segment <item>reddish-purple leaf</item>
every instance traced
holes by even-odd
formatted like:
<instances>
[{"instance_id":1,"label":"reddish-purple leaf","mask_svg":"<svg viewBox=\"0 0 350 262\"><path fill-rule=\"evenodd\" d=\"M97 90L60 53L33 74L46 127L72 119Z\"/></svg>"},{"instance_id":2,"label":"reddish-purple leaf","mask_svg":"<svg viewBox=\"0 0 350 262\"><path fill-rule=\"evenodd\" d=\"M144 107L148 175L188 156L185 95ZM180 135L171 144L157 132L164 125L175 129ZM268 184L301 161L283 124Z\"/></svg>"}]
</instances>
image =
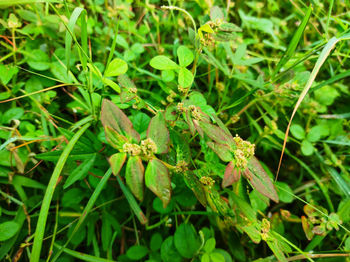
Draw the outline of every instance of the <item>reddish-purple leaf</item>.
<instances>
[{"instance_id":1,"label":"reddish-purple leaf","mask_svg":"<svg viewBox=\"0 0 350 262\"><path fill-rule=\"evenodd\" d=\"M252 157L248 163L248 167L244 170L243 174L249 181L254 188L258 191L265 196L269 198L277 203L279 202L279 199L276 191L272 182L272 181L263 168L259 162L255 157Z\"/></svg>"},{"instance_id":2,"label":"reddish-purple leaf","mask_svg":"<svg viewBox=\"0 0 350 262\"><path fill-rule=\"evenodd\" d=\"M236 169L233 161L231 161L226 167L223 180L222 181L222 187L224 188L229 186L236 182L240 179L241 174L241 170L237 168Z\"/></svg>"},{"instance_id":3,"label":"reddish-purple leaf","mask_svg":"<svg viewBox=\"0 0 350 262\"><path fill-rule=\"evenodd\" d=\"M138 156L131 156L128 161L126 167L126 174L125 172L126 183L130 189L137 199L141 201L143 200L144 192L144 166L143 166L141 158Z\"/></svg>"},{"instance_id":4,"label":"reddish-purple leaf","mask_svg":"<svg viewBox=\"0 0 350 262\"><path fill-rule=\"evenodd\" d=\"M193 124L195 128L201 137L205 136L204 135L203 131L200 126L200 124L198 120L193 119Z\"/></svg>"},{"instance_id":5,"label":"reddish-purple leaf","mask_svg":"<svg viewBox=\"0 0 350 262\"><path fill-rule=\"evenodd\" d=\"M202 121L200 121L200 126L205 134L210 138L216 142L219 143L224 144L228 144L228 145L232 143L232 136L227 134L226 133L224 130L219 127L209 123Z\"/></svg>"},{"instance_id":6,"label":"reddish-purple leaf","mask_svg":"<svg viewBox=\"0 0 350 262\"><path fill-rule=\"evenodd\" d=\"M152 118L149 124L147 132L147 137L151 139L156 143L157 149L156 153L160 154L169 152L168 151L169 143L169 132L166 125L162 112L158 112L157 115Z\"/></svg>"},{"instance_id":7,"label":"reddish-purple leaf","mask_svg":"<svg viewBox=\"0 0 350 262\"><path fill-rule=\"evenodd\" d=\"M167 206L170 200L171 196L171 183L168 170L167 168L160 160L156 159L152 159L148 164L145 174L145 183L148 188L156 195L162 200L164 209Z\"/></svg>"},{"instance_id":8,"label":"reddish-purple leaf","mask_svg":"<svg viewBox=\"0 0 350 262\"><path fill-rule=\"evenodd\" d=\"M112 169L112 171L114 175L118 175L125 162L127 155L126 153L115 153L117 154L113 154L109 159L109 162Z\"/></svg>"},{"instance_id":9,"label":"reddish-purple leaf","mask_svg":"<svg viewBox=\"0 0 350 262\"><path fill-rule=\"evenodd\" d=\"M196 131L191 115L191 113L187 110L183 115L184 119L188 125L191 133L193 135L195 135L195 129Z\"/></svg>"},{"instance_id":10,"label":"reddish-purple leaf","mask_svg":"<svg viewBox=\"0 0 350 262\"><path fill-rule=\"evenodd\" d=\"M120 134L125 136L130 139L134 140L137 144L140 140L140 135L134 129L132 124L128 117L112 102L106 99L104 99L102 104L101 115L101 120L102 124L104 127L108 126L110 127Z\"/></svg>"},{"instance_id":11,"label":"reddish-purple leaf","mask_svg":"<svg viewBox=\"0 0 350 262\"><path fill-rule=\"evenodd\" d=\"M233 156L230 150L229 146L228 146L225 144L221 144L213 142L207 142L207 144L219 157L222 161L227 162L231 161L233 160Z\"/></svg>"}]
</instances>

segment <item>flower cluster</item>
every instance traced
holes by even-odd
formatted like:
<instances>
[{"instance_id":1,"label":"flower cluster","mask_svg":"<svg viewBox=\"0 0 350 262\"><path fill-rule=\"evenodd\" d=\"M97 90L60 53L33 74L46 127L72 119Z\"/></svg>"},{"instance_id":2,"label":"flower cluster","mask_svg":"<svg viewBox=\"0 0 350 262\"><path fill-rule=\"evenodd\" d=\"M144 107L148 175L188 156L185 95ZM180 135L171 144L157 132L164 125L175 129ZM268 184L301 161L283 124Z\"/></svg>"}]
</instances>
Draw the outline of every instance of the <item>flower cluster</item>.
<instances>
[{"instance_id":1,"label":"flower cluster","mask_svg":"<svg viewBox=\"0 0 350 262\"><path fill-rule=\"evenodd\" d=\"M237 148L233 151L236 161L236 166L240 168L245 169L247 166L249 160L253 155L254 157L255 145L250 143L249 141L245 141L237 135L233 138L233 139Z\"/></svg>"}]
</instances>

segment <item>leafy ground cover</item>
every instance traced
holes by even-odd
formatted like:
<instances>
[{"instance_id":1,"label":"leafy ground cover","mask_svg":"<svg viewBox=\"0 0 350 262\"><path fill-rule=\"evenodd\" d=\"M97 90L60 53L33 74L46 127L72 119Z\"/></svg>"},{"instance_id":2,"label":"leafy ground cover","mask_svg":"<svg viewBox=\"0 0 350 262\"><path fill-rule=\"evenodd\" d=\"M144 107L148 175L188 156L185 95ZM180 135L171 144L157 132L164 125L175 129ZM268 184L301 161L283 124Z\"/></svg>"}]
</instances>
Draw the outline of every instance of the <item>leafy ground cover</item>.
<instances>
[{"instance_id":1,"label":"leafy ground cover","mask_svg":"<svg viewBox=\"0 0 350 262\"><path fill-rule=\"evenodd\" d=\"M349 87L350 21L349 1L230 1L187 1L51 0L0 0L0 9L0 261L178 261L220 262L241 261L348 261L350 246L350 181L349 170L350 122Z\"/></svg>"}]
</instances>

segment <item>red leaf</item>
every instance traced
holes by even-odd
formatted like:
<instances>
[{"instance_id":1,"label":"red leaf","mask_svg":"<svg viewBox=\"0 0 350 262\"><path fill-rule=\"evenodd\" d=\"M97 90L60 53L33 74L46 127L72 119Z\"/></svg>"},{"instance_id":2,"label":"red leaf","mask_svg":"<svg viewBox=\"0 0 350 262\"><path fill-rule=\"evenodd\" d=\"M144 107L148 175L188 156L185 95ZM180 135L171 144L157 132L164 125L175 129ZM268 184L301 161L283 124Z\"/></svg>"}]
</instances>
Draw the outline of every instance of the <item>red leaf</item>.
<instances>
[{"instance_id":1,"label":"red leaf","mask_svg":"<svg viewBox=\"0 0 350 262\"><path fill-rule=\"evenodd\" d=\"M248 168L244 170L243 174L250 182L253 187L262 194L267 197L271 199L277 203L279 202L279 199L276 191L272 182L272 181L263 168L259 162L255 157L252 157L248 163Z\"/></svg>"},{"instance_id":2,"label":"red leaf","mask_svg":"<svg viewBox=\"0 0 350 262\"><path fill-rule=\"evenodd\" d=\"M169 143L169 132L167 128L166 123L164 119L163 114L159 112L157 115L152 118L149 124L147 132L147 137L152 139L155 143L157 147L157 149L156 153L160 154L169 152L168 151Z\"/></svg>"},{"instance_id":3,"label":"red leaf","mask_svg":"<svg viewBox=\"0 0 350 262\"><path fill-rule=\"evenodd\" d=\"M171 195L171 183L168 170L167 168L160 160L156 159L152 159L148 164L145 174L145 183L148 188L156 195L162 200L164 209L167 206L170 201Z\"/></svg>"},{"instance_id":4,"label":"red leaf","mask_svg":"<svg viewBox=\"0 0 350 262\"><path fill-rule=\"evenodd\" d=\"M135 197L141 201L143 200L143 196L144 188L143 184L144 176L144 166L143 166L141 158L138 156L131 156L127 162L125 178L126 178L126 183Z\"/></svg>"},{"instance_id":5,"label":"red leaf","mask_svg":"<svg viewBox=\"0 0 350 262\"><path fill-rule=\"evenodd\" d=\"M132 124L128 117L112 102L106 99L104 99L102 104L101 115L101 120L102 124L106 129L106 125L110 127L120 134L125 136L130 139L134 140L137 144L140 140L140 135L134 129Z\"/></svg>"},{"instance_id":6,"label":"red leaf","mask_svg":"<svg viewBox=\"0 0 350 262\"><path fill-rule=\"evenodd\" d=\"M236 168L235 169L234 163L232 160L226 167L223 180L222 181L222 187L224 188L229 186L236 182L240 179L241 174L241 170Z\"/></svg>"},{"instance_id":7,"label":"red leaf","mask_svg":"<svg viewBox=\"0 0 350 262\"><path fill-rule=\"evenodd\" d=\"M210 138L216 142L219 143L224 144L228 144L228 145L232 143L232 136L227 134L224 130L219 127L209 123L202 121L200 121L200 126L205 134Z\"/></svg>"}]
</instances>

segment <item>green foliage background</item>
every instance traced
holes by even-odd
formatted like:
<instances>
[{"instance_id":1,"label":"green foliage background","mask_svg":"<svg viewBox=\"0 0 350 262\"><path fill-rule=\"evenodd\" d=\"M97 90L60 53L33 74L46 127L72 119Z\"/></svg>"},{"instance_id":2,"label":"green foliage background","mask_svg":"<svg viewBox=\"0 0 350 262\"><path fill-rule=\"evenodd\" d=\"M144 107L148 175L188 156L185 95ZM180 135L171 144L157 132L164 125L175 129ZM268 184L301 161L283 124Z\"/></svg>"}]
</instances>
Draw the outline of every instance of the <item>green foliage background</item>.
<instances>
[{"instance_id":1,"label":"green foliage background","mask_svg":"<svg viewBox=\"0 0 350 262\"><path fill-rule=\"evenodd\" d=\"M331 261L347 261L350 248L350 191L349 160L350 132L349 57L350 22L349 1L281 1L277 0L255 1L197 1L41 0L0 0L0 261L11 261L295 261L301 259ZM279 163L282 151L284 152L280 168Z\"/></svg>"}]
</instances>

